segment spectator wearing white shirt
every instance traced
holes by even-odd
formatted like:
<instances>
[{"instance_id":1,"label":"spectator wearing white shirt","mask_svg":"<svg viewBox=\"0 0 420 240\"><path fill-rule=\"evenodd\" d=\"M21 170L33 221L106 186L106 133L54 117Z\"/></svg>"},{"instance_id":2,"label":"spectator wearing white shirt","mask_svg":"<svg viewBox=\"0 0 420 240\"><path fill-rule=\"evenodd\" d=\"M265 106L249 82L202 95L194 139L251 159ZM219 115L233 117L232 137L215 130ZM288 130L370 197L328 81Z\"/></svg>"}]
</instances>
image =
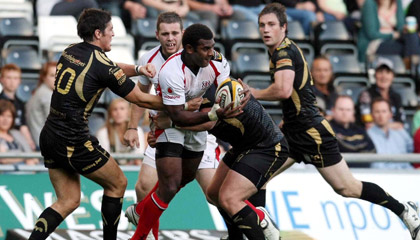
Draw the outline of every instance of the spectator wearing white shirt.
<instances>
[{"instance_id":1,"label":"spectator wearing white shirt","mask_svg":"<svg viewBox=\"0 0 420 240\"><path fill-rule=\"evenodd\" d=\"M374 125L368 130L368 134L374 143L377 153L382 154L400 154L409 153L413 152L413 140L405 129L395 129L390 127L392 120L392 115L390 105L388 101L382 98L377 98L373 100L371 108ZM411 164L406 162L392 163L375 162L370 166L377 168L384 168L401 169L412 168Z\"/></svg>"}]
</instances>

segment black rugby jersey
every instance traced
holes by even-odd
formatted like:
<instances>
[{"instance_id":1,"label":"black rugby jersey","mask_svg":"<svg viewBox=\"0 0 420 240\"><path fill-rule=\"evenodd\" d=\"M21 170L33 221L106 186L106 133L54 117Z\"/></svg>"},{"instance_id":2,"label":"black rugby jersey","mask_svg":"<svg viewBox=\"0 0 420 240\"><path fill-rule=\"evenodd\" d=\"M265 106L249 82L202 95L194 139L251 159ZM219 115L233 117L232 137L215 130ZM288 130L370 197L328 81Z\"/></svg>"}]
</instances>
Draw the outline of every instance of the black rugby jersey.
<instances>
[{"instance_id":1,"label":"black rugby jersey","mask_svg":"<svg viewBox=\"0 0 420 240\"><path fill-rule=\"evenodd\" d=\"M58 62L56 75L55 86L52 97L50 112L46 124L46 129L53 131L65 141L71 144L86 140L89 135L88 122L88 118L104 90L108 87L119 96L124 97L131 92L135 86L134 82L127 78L122 69L110 60L106 56L102 49L94 45L84 42L72 45L64 50Z\"/></svg>"},{"instance_id":2,"label":"black rugby jersey","mask_svg":"<svg viewBox=\"0 0 420 240\"><path fill-rule=\"evenodd\" d=\"M251 98L243 110L243 113L234 118L218 120L214 127L208 132L220 139L231 144L233 148L241 149L262 148L266 148L274 146L279 143L282 138L283 140L283 134L263 107L252 95ZM213 84L203 97L203 105L211 108L215 99L216 86Z\"/></svg>"},{"instance_id":3,"label":"black rugby jersey","mask_svg":"<svg viewBox=\"0 0 420 240\"><path fill-rule=\"evenodd\" d=\"M295 75L291 97L282 101L284 126L289 131L297 131L306 130L319 123L323 120L316 105L316 98L312 90L313 82L307 63L301 50L294 42L287 38L285 38L279 47L274 51L272 56L270 56L270 73L272 82L274 82L274 75L276 71L288 69L295 71Z\"/></svg>"}]
</instances>

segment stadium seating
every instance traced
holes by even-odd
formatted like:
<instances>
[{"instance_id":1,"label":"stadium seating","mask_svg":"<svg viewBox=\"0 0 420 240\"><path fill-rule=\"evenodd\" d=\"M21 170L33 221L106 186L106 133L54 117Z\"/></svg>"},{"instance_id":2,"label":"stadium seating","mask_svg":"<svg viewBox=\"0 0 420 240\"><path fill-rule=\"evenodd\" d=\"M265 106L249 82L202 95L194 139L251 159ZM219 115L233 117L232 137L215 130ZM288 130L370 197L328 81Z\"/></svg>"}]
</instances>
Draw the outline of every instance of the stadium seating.
<instances>
[{"instance_id":1,"label":"stadium seating","mask_svg":"<svg viewBox=\"0 0 420 240\"><path fill-rule=\"evenodd\" d=\"M364 69L361 68L357 59L356 56L352 55L330 55L329 58L332 65L333 71L334 74L338 74L342 73L347 74L359 74L364 72Z\"/></svg>"},{"instance_id":2,"label":"stadium seating","mask_svg":"<svg viewBox=\"0 0 420 240\"><path fill-rule=\"evenodd\" d=\"M270 75L248 75L243 78L243 82L250 86L250 87L258 89L264 89L268 87L272 83L271 80ZM260 101L261 104L266 107L269 108L280 106L280 101Z\"/></svg>"},{"instance_id":3,"label":"stadium seating","mask_svg":"<svg viewBox=\"0 0 420 240\"><path fill-rule=\"evenodd\" d=\"M370 85L369 81L366 75L362 74L358 75L345 75L339 76L334 79L333 84L338 94L346 95L351 96L354 102L357 102L357 100L361 92L369 87Z\"/></svg>"},{"instance_id":4,"label":"stadium seating","mask_svg":"<svg viewBox=\"0 0 420 240\"><path fill-rule=\"evenodd\" d=\"M258 29L257 25L252 21L244 20L231 20L223 22L221 26L221 40L227 51L226 52L228 58L231 59L230 55L232 51L231 49L235 48L235 45L242 44L246 42L261 43L260 35Z\"/></svg>"},{"instance_id":5,"label":"stadium seating","mask_svg":"<svg viewBox=\"0 0 420 240\"><path fill-rule=\"evenodd\" d=\"M401 97L403 106L406 107L417 107L418 105L416 93L415 88L415 84L414 80L408 77L400 77L398 76L394 78L392 85L393 90L399 93Z\"/></svg>"},{"instance_id":6,"label":"stadium seating","mask_svg":"<svg viewBox=\"0 0 420 240\"><path fill-rule=\"evenodd\" d=\"M22 81L17 90L16 94L18 97L20 99L25 102L27 102L30 98L32 95L32 93L35 89L38 83L38 80L26 80Z\"/></svg>"},{"instance_id":7,"label":"stadium seating","mask_svg":"<svg viewBox=\"0 0 420 240\"><path fill-rule=\"evenodd\" d=\"M341 21L327 21L320 24L316 26L314 30L315 38L315 45L316 51L323 55L327 53L332 54L353 54L357 57L357 49L353 41L352 36L348 32L343 22Z\"/></svg>"},{"instance_id":8,"label":"stadium seating","mask_svg":"<svg viewBox=\"0 0 420 240\"><path fill-rule=\"evenodd\" d=\"M37 50L30 46L26 46L22 45L23 46L12 46L7 49L3 49L2 53L3 57L3 63L2 65L13 63L19 66L22 70L23 71L31 70L36 71L37 71L42 68L41 67L41 59L39 58Z\"/></svg>"},{"instance_id":9,"label":"stadium seating","mask_svg":"<svg viewBox=\"0 0 420 240\"><path fill-rule=\"evenodd\" d=\"M237 57L234 59L232 59L232 63L231 68L232 73L235 77L242 78L249 74L269 74L269 60L267 54L263 53L237 53Z\"/></svg>"},{"instance_id":10,"label":"stadium seating","mask_svg":"<svg viewBox=\"0 0 420 240\"><path fill-rule=\"evenodd\" d=\"M59 52L63 51L67 46L73 43L76 43L81 41L77 34L77 23L76 19L72 16L39 16L38 19L39 50L40 56L44 56L48 51Z\"/></svg>"}]
</instances>

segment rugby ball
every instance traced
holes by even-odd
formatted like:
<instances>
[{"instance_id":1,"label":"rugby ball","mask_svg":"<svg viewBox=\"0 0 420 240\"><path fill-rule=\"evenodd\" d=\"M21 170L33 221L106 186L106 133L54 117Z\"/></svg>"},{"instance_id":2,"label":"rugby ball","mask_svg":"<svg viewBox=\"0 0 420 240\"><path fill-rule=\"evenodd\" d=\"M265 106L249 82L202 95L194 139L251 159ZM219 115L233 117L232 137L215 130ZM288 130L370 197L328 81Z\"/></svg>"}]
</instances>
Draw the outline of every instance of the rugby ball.
<instances>
[{"instance_id":1,"label":"rugby ball","mask_svg":"<svg viewBox=\"0 0 420 240\"><path fill-rule=\"evenodd\" d=\"M216 98L215 96L216 103L219 103L220 108L223 108L232 102L234 102L232 109L240 105L240 103L244 96L243 92L242 94L243 89L242 85L234 79L229 78L225 80L218 86L218 87L216 91Z\"/></svg>"}]
</instances>

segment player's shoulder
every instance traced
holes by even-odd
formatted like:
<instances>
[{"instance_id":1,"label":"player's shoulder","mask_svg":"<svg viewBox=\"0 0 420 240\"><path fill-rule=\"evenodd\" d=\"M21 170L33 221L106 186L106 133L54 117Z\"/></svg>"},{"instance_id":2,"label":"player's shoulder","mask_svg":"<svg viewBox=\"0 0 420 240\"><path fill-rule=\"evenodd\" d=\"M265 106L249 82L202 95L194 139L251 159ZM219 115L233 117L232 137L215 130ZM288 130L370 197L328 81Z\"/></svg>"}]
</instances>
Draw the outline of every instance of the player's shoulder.
<instances>
[{"instance_id":1,"label":"player's shoulder","mask_svg":"<svg viewBox=\"0 0 420 240\"><path fill-rule=\"evenodd\" d=\"M159 45L157 46L143 54L140 58L140 62L147 63L151 62L157 59L160 59L162 55L161 54L161 46Z\"/></svg>"},{"instance_id":2,"label":"player's shoulder","mask_svg":"<svg viewBox=\"0 0 420 240\"><path fill-rule=\"evenodd\" d=\"M182 51L180 51L170 56L163 64L160 70L159 75L163 75L170 74L168 75L182 74L183 72L183 68L182 70L183 63L181 59L181 55Z\"/></svg>"},{"instance_id":3,"label":"player's shoulder","mask_svg":"<svg viewBox=\"0 0 420 240\"><path fill-rule=\"evenodd\" d=\"M226 60L222 53L218 52L219 51L214 50L214 55L212 59L213 62L220 62L220 63L224 61L225 60L226 62Z\"/></svg>"}]
</instances>

